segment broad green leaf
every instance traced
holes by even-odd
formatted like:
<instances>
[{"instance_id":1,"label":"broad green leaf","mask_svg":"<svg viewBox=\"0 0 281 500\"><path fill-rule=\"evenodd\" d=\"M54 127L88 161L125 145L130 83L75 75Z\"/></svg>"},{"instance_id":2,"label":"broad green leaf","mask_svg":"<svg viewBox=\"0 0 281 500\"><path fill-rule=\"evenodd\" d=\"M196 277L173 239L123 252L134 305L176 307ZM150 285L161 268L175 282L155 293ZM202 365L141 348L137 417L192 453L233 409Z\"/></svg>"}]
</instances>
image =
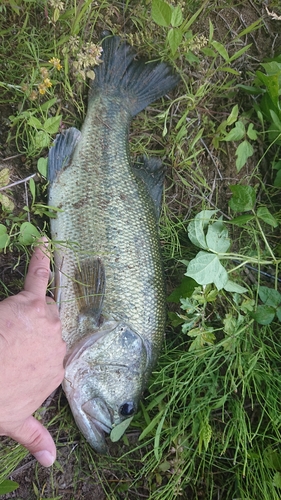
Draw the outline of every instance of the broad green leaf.
<instances>
[{"instance_id":1,"label":"broad green leaf","mask_svg":"<svg viewBox=\"0 0 281 500\"><path fill-rule=\"evenodd\" d=\"M277 315L279 321L281 322L281 306L279 306L276 311L276 315Z\"/></svg>"},{"instance_id":2,"label":"broad green leaf","mask_svg":"<svg viewBox=\"0 0 281 500\"><path fill-rule=\"evenodd\" d=\"M216 54L216 52L212 49L208 47L205 47L201 49L202 53L207 56L213 58L215 58Z\"/></svg>"},{"instance_id":3,"label":"broad green leaf","mask_svg":"<svg viewBox=\"0 0 281 500\"><path fill-rule=\"evenodd\" d=\"M168 316L170 320L172 326L177 327L182 324L184 323L184 319L177 314L178 313L168 312Z\"/></svg>"},{"instance_id":4,"label":"broad green leaf","mask_svg":"<svg viewBox=\"0 0 281 500\"><path fill-rule=\"evenodd\" d=\"M236 141L240 140L245 136L246 132L245 126L244 126L243 122L239 121L238 120L235 124L235 126L223 139L223 141Z\"/></svg>"},{"instance_id":5,"label":"broad green leaf","mask_svg":"<svg viewBox=\"0 0 281 500\"><path fill-rule=\"evenodd\" d=\"M19 484L17 482L7 479L0 483L0 495L3 495L11 492L15 490L19 487Z\"/></svg>"},{"instance_id":6,"label":"broad green leaf","mask_svg":"<svg viewBox=\"0 0 281 500\"><path fill-rule=\"evenodd\" d=\"M243 312L248 313L246 312L251 312L253 311L255 306L255 302L254 299L253 299L248 298L244 299L240 306L240 308Z\"/></svg>"},{"instance_id":7,"label":"broad green leaf","mask_svg":"<svg viewBox=\"0 0 281 500\"><path fill-rule=\"evenodd\" d=\"M266 75L260 71L256 71L256 74L259 79L266 87L270 97L272 101L275 105L277 105L279 98L279 85L278 74L274 74Z\"/></svg>"},{"instance_id":8,"label":"broad green leaf","mask_svg":"<svg viewBox=\"0 0 281 500\"><path fill-rule=\"evenodd\" d=\"M173 55L175 54L182 40L182 31L178 28L171 28L168 33L167 38L169 45Z\"/></svg>"},{"instance_id":9,"label":"broad green leaf","mask_svg":"<svg viewBox=\"0 0 281 500\"><path fill-rule=\"evenodd\" d=\"M27 122L27 124L36 129L37 130L42 130L43 128L43 126L41 122L36 117L32 116L31 115Z\"/></svg>"},{"instance_id":10,"label":"broad green leaf","mask_svg":"<svg viewBox=\"0 0 281 500\"><path fill-rule=\"evenodd\" d=\"M181 139L187 135L187 129L186 125L183 125L180 129L178 133L177 134L176 138L176 142L179 143Z\"/></svg>"},{"instance_id":11,"label":"broad green leaf","mask_svg":"<svg viewBox=\"0 0 281 500\"><path fill-rule=\"evenodd\" d=\"M38 160L37 164L37 168L39 172L42 176L46 178L47 176L47 171L48 159L46 158L40 157Z\"/></svg>"},{"instance_id":12,"label":"broad green leaf","mask_svg":"<svg viewBox=\"0 0 281 500\"><path fill-rule=\"evenodd\" d=\"M198 284L202 285L206 285L211 283L215 284L218 290L222 289L226 284L228 280L228 276L227 272L220 262L218 257L216 255L201 251L200 251L194 259L190 261L186 271L185 275L190 277L194 279Z\"/></svg>"},{"instance_id":13,"label":"broad green leaf","mask_svg":"<svg viewBox=\"0 0 281 500\"><path fill-rule=\"evenodd\" d=\"M212 403L212 410L218 409L224 406L229 396L229 394L224 394L223 396L218 399L216 403L213 403L213 400Z\"/></svg>"},{"instance_id":14,"label":"broad green leaf","mask_svg":"<svg viewBox=\"0 0 281 500\"><path fill-rule=\"evenodd\" d=\"M29 187L32 197L32 203L34 203L36 194L36 186L33 178L32 177L29 181Z\"/></svg>"},{"instance_id":15,"label":"broad green leaf","mask_svg":"<svg viewBox=\"0 0 281 500\"><path fill-rule=\"evenodd\" d=\"M182 7L178 6L174 8L173 7L171 18L171 24L173 27L177 27L181 25L183 21L183 17L181 8Z\"/></svg>"},{"instance_id":16,"label":"broad green leaf","mask_svg":"<svg viewBox=\"0 0 281 500\"><path fill-rule=\"evenodd\" d=\"M47 132L43 130L39 130L34 137L34 146L36 149L37 150L41 150L44 148L48 147L50 143L50 138Z\"/></svg>"},{"instance_id":17,"label":"broad green leaf","mask_svg":"<svg viewBox=\"0 0 281 500\"><path fill-rule=\"evenodd\" d=\"M281 470L281 454L276 450L271 447L268 447L264 450L263 455L263 459L264 463L268 468L277 470Z\"/></svg>"},{"instance_id":18,"label":"broad green leaf","mask_svg":"<svg viewBox=\"0 0 281 500\"><path fill-rule=\"evenodd\" d=\"M165 461L161 463L160 463L157 468L162 472L164 472L164 473L168 471L171 467L171 465L170 461Z\"/></svg>"},{"instance_id":19,"label":"broad green leaf","mask_svg":"<svg viewBox=\"0 0 281 500\"><path fill-rule=\"evenodd\" d=\"M281 489L281 472L277 471L277 473L276 471L273 477L273 485L277 488Z\"/></svg>"},{"instance_id":20,"label":"broad green leaf","mask_svg":"<svg viewBox=\"0 0 281 500\"><path fill-rule=\"evenodd\" d=\"M227 313L223 321L224 326L223 331L228 335L232 335L236 333L237 329L237 320L231 313Z\"/></svg>"},{"instance_id":21,"label":"broad green leaf","mask_svg":"<svg viewBox=\"0 0 281 500\"><path fill-rule=\"evenodd\" d=\"M232 109L230 114L226 120L226 124L229 126L233 124L233 123L237 121L239 108L238 107L237 103Z\"/></svg>"},{"instance_id":22,"label":"broad green leaf","mask_svg":"<svg viewBox=\"0 0 281 500\"><path fill-rule=\"evenodd\" d=\"M254 129L254 127L253 123L250 123L247 130L247 136L252 140L256 140L258 136L258 132Z\"/></svg>"},{"instance_id":23,"label":"broad green leaf","mask_svg":"<svg viewBox=\"0 0 281 500\"><path fill-rule=\"evenodd\" d=\"M4 224L0 224L0 235L6 234L7 232L7 228Z\"/></svg>"},{"instance_id":24,"label":"broad green leaf","mask_svg":"<svg viewBox=\"0 0 281 500\"><path fill-rule=\"evenodd\" d=\"M232 193L232 197L229 202L229 206L233 211L238 212L250 211L254 208L256 200L256 195L255 191L251 186L241 185L233 185L229 186Z\"/></svg>"},{"instance_id":25,"label":"broad green leaf","mask_svg":"<svg viewBox=\"0 0 281 500\"><path fill-rule=\"evenodd\" d=\"M206 238L204 230L208 224L211 218L217 211L215 210L203 210L197 214L193 220L189 223L188 228L188 236L190 240L194 245L204 249L208 249L208 246L206 242Z\"/></svg>"},{"instance_id":26,"label":"broad green leaf","mask_svg":"<svg viewBox=\"0 0 281 500\"><path fill-rule=\"evenodd\" d=\"M41 110L43 111L47 111L57 102L57 98L56 97L54 98L50 100L49 100L41 105Z\"/></svg>"},{"instance_id":27,"label":"broad green leaf","mask_svg":"<svg viewBox=\"0 0 281 500\"><path fill-rule=\"evenodd\" d=\"M272 75L277 74L279 75L279 81L281 86L281 63L276 60L274 60L269 62L263 63L261 65L265 70L268 75ZM280 57L279 55L279 59L280 61Z\"/></svg>"},{"instance_id":28,"label":"broad green leaf","mask_svg":"<svg viewBox=\"0 0 281 500\"><path fill-rule=\"evenodd\" d=\"M19 242L25 246L30 245L36 241L40 236L39 232L35 226L29 222L25 222L20 226L20 231Z\"/></svg>"},{"instance_id":29,"label":"broad green leaf","mask_svg":"<svg viewBox=\"0 0 281 500\"><path fill-rule=\"evenodd\" d=\"M269 109L270 114L273 124L277 127L273 130L276 130L276 132L280 132L281 130L281 122L279 118L279 117L276 112L271 109Z\"/></svg>"},{"instance_id":30,"label":"broad green leaf","mask_svg":"<svg viewBox=\"0 0 281 500\"><path fill-rule=\"evenodd\" d=\"M192 300L188 297L184 298L182 298L180 299L181 305L181 309L182 309L188 314L193 314L196 310L197 305L195 304L193 300ZM198 285L197 286L198 288Z\"/></svg>"},{"instance_id":31,"label":"broad green leaf","mask_svg":"<svg viewBox=\"0 0 281 500\"><path fill-rule=\"evenodd\" d=\"M276 176L275 180L274 181L274 186L277 187L281 187L281 170L278 170Z\"/></svg>"},{"instance_id":32,"label":"broad green leaf","mask_svg":"<svg viewBox=\"0 0 281 500\"><path fill-rule=\"evenodd\" d=\"M199 63L200 61L200 60L193 52L189 50L186 54L185 57L189 64L190 62L191 66L193 63Z\"/></svg>"},{"instance_id":33,"label":"broad green leaf","mask_svg":"<svg viewBox=\"0 0 281 500\"><path fill-rule=\"evenodd\" d=\"M275 170L281 170L281 160L280 160L276 162L273 162L272 164L272 168Z\"/></svg>"},{"instance_id":34,"label":"broad green leaf","mask_svg":"<svg viewBox=\"0 0 281 500\"><path fill-rule=\"evenodd\" d=\"M278 222L274 216L270 213L267 207L259 207L257 210L257 217L262 220L269 225L275 228L278 226Z\"/></svg>"},{"instance_id":35,"label":"broad green leaf","mask_svg":"<svg viewBox=\"0 0 281 500\"><path fill-rule=\"evenodd\" d=\"M213 44L212 45L222 57L225 61L229 62L229 56L227 51L223 45L217 41L213 40L211 44Z\"/></svg>"},{"instance_id":36,"label":"broad green leaf","mask_svg":"<svg viewBox=\"0 0 281 500\"><path fill-rule=\"evenodd\" d=\"M273 320L275 316L275 308L272 307L267 305L259 305L254 313L251 314L254 319L260 324L262 325L266 325L270 324Z\"/></svg>"},{"instance_id":37,"label":"broad green leaf","mask_svg":"<svg viewBox=\"0 0 281 500\"><path fill-rule=\"evenodd\" d=\"M224 291L225 290L232 293L240 293L240 294L248 292L247 288L244 287L230 280L229 279L224 287Z\"/></svg>"},{"instance_id":38,"label":"broad green leaf","mask_svg":"<svg viewBox=\"0 0 281 500\"><path fill-rule=\"evenodd\" d=\"M245 140L237 147L235 155L237 156L236 165L238 173L241 169L246 163L248 159L248 158L252 156L254 152L254 150L251 144L246 140Z\"/></svg>"},{"instance_id":39,"label":"broad green leaf","mask_svg":"<svg viewBox=\"0 0 281 500\"><path fill-rule=\"evenodd\" d=\"M0 172L0 187L2 187L6 186L9 182L9 169L5 167Z\"/></svg>"},{"instance_id":40,"label":"broad green leaf","mask_svg":"<svg viewBox=\"0 0 281 500\"><path fill-rule=\"evenodd\" d=\"M189 350L196 350L200 349L206 345L213 345L216 338L214 334L213 333L213 329L211 326L209 329L201 327L200 327L192 329L188 332L188 336L193 337L195 338L191 344Z\"/></svg>"},{"instance_id":41,"label":"broad green leaf","mask_svg":"<svg viewBox=\"0 0 281 500\"><path fill-rule=\"evenodd\" d=\"M276 290L272 288L269 288L265 286L260 286L259 289L259 296L262 302L266 305L268 305L276 308L277 306L281 304L281 294Z\"/></svg>"},{"instance_id":42,"label":"broad green leaf","mask_svg":"<svg viewBox=\"0 0 281 500\"><path fill-rule=\"evenodd\" d=\"M151 15L153 20L160 26L167 27L171 24L172 14L172 10L169 4L162 0L152 0L152 6Z\"/></svg>"},{"instance_id":43,"label":"broad green leaf","mask_svg":"<svg viewBox=\"0 0 281 500\"><path fill-rule=\"evenodd\" d=\"M225 226L223 222L219 220L214 222L214 223L209 225L207 230L206 241L208 247L211 251L219 253L225 253L229 248L231 243L228 235L228 231Z\"/></svg>"},{"instance_id":44,"label":"broad green leaf","mask_svg":"<svg viewBox=\"0 0 281 500\"><path fill-rule=\"evenodd\" d=\"M62 117L62 115L56 115L58 116L51 117L47 119L44 123L43 127L46 133L47 132L49 134L55 134L58 132L60 125Z\"/></svg>"},{"instance_id":45,"label":"broad green leaf","mask_svg":"<svg viewBox=\"0 0 281 500\"><path fill-rule=\"evenodd\" d=\"M194 280L188 277L184 276L182 280L180 285L171 293L167 299L168 302L179 302L179 300L183 297L191 297L192 294L197 284Z\"/></svg>"},{"instance_id":46,"label":"broad green leaf","mask_svg":"<svg viewBox=\"0 0 281 500\"><path fill-rule=\"evenodd\" d=\"M232 220L228 222L231 223L240 227L247 225L247 223L253 219L254 219L254 215L247 214L243 214L245 215L242 215L232 219Z\"/></svg>"},{"instance_id":47,"label":"broad green leaf","mask_svg":"<svg viewBox=\"0 0 281 500\"><path fill-rule=\"evenodd\" d=\"M111 429L110 438L112 442L117 442L122 436L126 430L129 426L134 417L132 416L120 423Z\"/></svg>"},{"instance_id":48,"label":"broad green leaf","mask_svg":"<svg viewBox=\"0 0 281 500\"><path fill-rule=\"evenodd\" d=\"M5 225L1 224L0 225L0 248L1 250L5 248L8 245L10 237L9 236L7 233L7 229Z\"/></svg>"},{"instance_id":49,"label":"broad green leaf","mask_svg":"<svg viewBox=\"0 0 281 500\"><path fill-rule=\"evenodd\" d=\"M271 124L268 129L268 137L269 141L274 142L275 142L276 145L280 146L281 144L281 121L279 129L275 124Z\"/></svg>"}]
</instances>

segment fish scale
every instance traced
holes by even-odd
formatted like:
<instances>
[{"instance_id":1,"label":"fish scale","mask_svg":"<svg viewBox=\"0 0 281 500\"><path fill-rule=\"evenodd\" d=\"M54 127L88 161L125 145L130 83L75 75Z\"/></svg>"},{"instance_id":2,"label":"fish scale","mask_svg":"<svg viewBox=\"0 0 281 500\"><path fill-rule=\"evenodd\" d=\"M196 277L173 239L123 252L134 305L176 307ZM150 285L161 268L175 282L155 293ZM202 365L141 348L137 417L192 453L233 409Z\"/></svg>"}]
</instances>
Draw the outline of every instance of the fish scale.
<instances>
[{"instance_id":1,"label":"fish scale","mask_svg":"<svg viewBox=\"0 0 281 500\"><path fill-rule=\"evenodd\" d=\"M55 264L66 276L62 286L67 288L63 302L60 306L60 312L63 328L63 336L69 346L78 340L76 332L78 317L73 283L75 268L74 262L83 262L83 256L93 255L102 259L106 272L106 286L103 309L103 314L114 319L129 320L131 326L154 343L156 349L160 349L165 315L165 306L162 265L155 217L148 194L138 181L132 171L127 153L126 142L126 134L118 132L118 141L113 132L106 140L107 157L105 167L103 161L105 141L101 141L100 146L95 147L99 136L104 137L109 134L107 124L97 127L93 124L102 121L95 118L101 116L116 128L106 115L107 110L103 103L93 103L89 109L91 129L86 119L84 128L91 131L83 136L74 154L71 165L61 173L50 193L49 202L54 206L63 205L64 209L51 224L54 241L70 239L81 245L81 249L64 248L62 254L57 250ZM91 176L95 182L89 183L89 162L87 158L92 158ZM115 121L120 124L120 117L115 113ZM89 134L96 138L91 144ZM122 122L124 126L124 114L122 110ZM126 120L128 125L130 120L127 113Z\"/></svg>"},{"instance_id":2,"label":"fish scale","mask_svg":"<svg viewBox=\"0 0 281 500\"><path fill-rule=\"evenodd\" d=\"M103 62L95 71L96 77L90 88L88 110L81 132L73 128L58 136L49 154L48 166L50 183L48 204L60 208L56 219L51 220L51 232L55 247L55 277L63 336L68 346L65 377L63 386L78 426L86 438L97 451L104 453L107 449L103 435L136 412L138 403L159 353L164 335L166 314L163 269L158 232L158 217L163 179L163 170L158 161L144 159L132 166L129 156L128 135L130 121L135 114L175 85L178 80L165 63L147 65L142 61L136 61L133 49L117 37L112 37L103 42Z\"/></svg>"}]
</instances>

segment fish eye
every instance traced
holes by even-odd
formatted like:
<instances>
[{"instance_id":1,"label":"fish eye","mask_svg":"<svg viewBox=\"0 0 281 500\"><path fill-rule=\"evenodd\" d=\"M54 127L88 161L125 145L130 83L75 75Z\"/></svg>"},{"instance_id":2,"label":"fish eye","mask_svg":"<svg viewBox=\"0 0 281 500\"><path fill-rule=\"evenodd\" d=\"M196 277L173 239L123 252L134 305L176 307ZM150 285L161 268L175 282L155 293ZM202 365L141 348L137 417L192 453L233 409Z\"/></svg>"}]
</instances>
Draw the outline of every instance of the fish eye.
<instances>
[{"instance_id":1,"label":"fish eye","mask_svg":"<svg viewBox=\"0 0 281 500\"><path fill-rule=\"evenodd\" d=\"M119 409L119 412L121 416L128 417L134 414L135 410L135 406L133 402L127 402L123 404L122 404Z\"/></svg>"}]
</instances>

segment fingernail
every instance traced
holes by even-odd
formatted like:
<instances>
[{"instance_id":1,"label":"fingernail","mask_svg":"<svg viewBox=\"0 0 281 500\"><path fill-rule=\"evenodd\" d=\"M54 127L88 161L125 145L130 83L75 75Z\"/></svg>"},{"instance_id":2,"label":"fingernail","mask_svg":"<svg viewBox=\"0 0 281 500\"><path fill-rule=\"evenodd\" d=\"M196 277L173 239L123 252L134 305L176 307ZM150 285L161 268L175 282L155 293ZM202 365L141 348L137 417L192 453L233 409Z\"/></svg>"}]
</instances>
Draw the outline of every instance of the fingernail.
<instances>
[{"instance_id":1,"label":"fingernail","mask_svg":"<svg viewBox=\"0 0 281 500\"><path fill-rule=\"evenodd\" d=\"M55 457L50 452L46 450L44 450L34 453L33 452L33 456L40 462L40 464L46 467L50 467L55 461Z\"/></svg>"}]
</instances>

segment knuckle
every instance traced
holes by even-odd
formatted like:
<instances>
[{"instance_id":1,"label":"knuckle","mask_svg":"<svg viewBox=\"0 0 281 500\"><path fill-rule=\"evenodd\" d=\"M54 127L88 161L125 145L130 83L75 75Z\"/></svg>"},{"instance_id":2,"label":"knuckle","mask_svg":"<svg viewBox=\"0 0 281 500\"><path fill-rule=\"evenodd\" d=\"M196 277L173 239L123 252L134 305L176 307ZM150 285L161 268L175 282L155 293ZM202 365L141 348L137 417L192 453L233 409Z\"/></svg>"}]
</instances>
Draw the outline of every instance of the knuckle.
<instances>
[{"instance_id":1,"label":"knuckle","mask_svg":"<svg viewBox=\"0 0 281 500\"><path fill-rule=\"evenodd\" d=\"M35 270L34 275L35 273L36 277L45 281L49 279L49 269L48 269L44 267L39 267Z\"/></svg>"},{"instance_id":2,"label":"knuckle","mask_svg":"<svg viewBox=\"0 0 281 500\"><path fill-rule=\"evenodd\" d=\"M39 448L42 441L42 435L39 430L36 429L36 430L31 433L28 438L29 439L24 439L21 444L27 448L32 452L33 450L37 450Z\"/></svg>"}]
</instances>

